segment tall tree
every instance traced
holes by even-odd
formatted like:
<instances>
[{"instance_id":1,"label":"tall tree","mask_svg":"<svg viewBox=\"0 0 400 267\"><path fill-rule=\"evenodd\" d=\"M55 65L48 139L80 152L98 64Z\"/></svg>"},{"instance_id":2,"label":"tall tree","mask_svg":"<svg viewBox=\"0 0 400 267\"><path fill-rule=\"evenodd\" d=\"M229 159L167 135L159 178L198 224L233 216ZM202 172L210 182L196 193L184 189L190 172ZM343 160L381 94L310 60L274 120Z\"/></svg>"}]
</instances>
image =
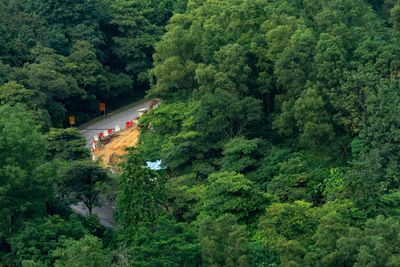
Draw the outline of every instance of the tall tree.
<instances>
[{"instance_id":1,"label":"tall tree","mask_svg":"<svg viewBox=\"0 0 400 267\"><path fill-rule=\"evenodd\" d=\"M25 260L30 260L40 262L46 266L52 266L56 258L51 255L52 251L63 246L66 238L73 239L78 239L84 236L86 232L78 218L71 218L71 220L65 220L58 216L54 216L43 219L39 219L30 222L26 222L21 230L11 238L11 247L16 264L19 264Z\"/></svg>"},{"instance_id":2,"label":"tall tree","mask_svg":"<svg viewBox=\"0 0 400 267\"><path fill-rule=\"evenodd\" d=\"M179 223L161 216L156 222L156 227L154 227L150 224L146 223L140 225L136 231L135 236L132 241L132 244L128 250L129 261L132 266L198 266L200 262L200 245L198 239L193 230L187 225L183 223Z\"/></svg>"},{"instance_id":3,"label":"tall tree","mask_svg":"<svg viewBox=\"0 0 400 267\"><path fill-rule=\"evenodd\" d=\"M38 129L39 128L29 111L18 105L14 107L3 105L0 109L0 189L1 219L0 240L11 236L25 219L31 218L45 213L46 202L51 198L50 181L51 177L46 177L43 172L45 139Z\"/></svg>"},{"instance_id":4,"label":"tall tree","mask_svg":"<svg viewBox=\"0 0 400 267\"><path fill-rule=\"evenodd\" d=\"M222 216L225 214L230 214L236 216L237 219L242 222L248 222L255 219L255 218L263 209L266 203L266 200L261 193L251 181L247 179L241 174L237 174L233 172L223 172L210 175L208 180L210 184L207 187L204 193L202 200L199 205L200 211L207 215L214 217Z\"/></svg>"},{"instance_id":5,"label":"tall tree","mask_svg":"<svg viewBox=\"0 0 400 267\"><path fill-rule=\"evenodd\" d=\"M79 240L67 240L65 243L64 248L60 248L54 251L53 254L54 257L58 258L55 262L54 266L59 267L65 267L69 266L78 267L107 267L111 265L111 254L108 250L103 247L101 240L93 236L88 235Z\"/></svg>"},{"instance_id":6,"label":"tall tree","mask_svg":"<svg viewBox=\"0 0 400 267\"><path fill-rule=\"evenodd\" d=\"M61 173L61 178L63 186L67 189L65 194L69 194L72 203L77 203L82 201L85 205L91 215L93 208L97 205L99 198L101 192L105 185L109 179L109 176L106 170L104 169L95 162L87 161L75 161L70 165L65 168Z\"/></svg>"},{"instance_id":7,"label":"tall tree","mask_svg":"<svg viewBox=\"0 0 400 267\"><path fill-rule=\"evenodd\" d=\"M185 1L169 0L155 1L153 0L144 2L135 0L131 1L123 0L119 0L114 2L112 6L114 15L112 22L116 27L118 33L113 38L112 52L118 59L119 68L123 68L126 72L130 74L137 86L145 86L148 82L148 71L152 65L152 55L154 52L154 45L161 37L164 31L164 27L172 14L176 4Z\"/></svg>"},{"instance_id":8,"label":"tall tree","mask_svg":"<svg viewBox=\"0 0 400 267\"><path fill-rule=\"evenodd\" d=\"M127 230L134 230L141 223L149 223L154 222L157 217L163 212L161 205L163 204L163 193L162 189L163 183L162 178L154 171L146 167L146 164L134 149L127 156L126 161L122 166L122 172L119 185L120 189L118 199L118 208L117 217L120 224Z\"/></svg>"},{"instance_id":9,"label":"tall tree","mask_svg":"<svg viewBox=\"0 0 400 267\"><path fill-rule=\"evenodd\" d=\"M58 159L66 161L80 160L84 160L89 159L90 153L86 146L87 141L78 131L78 130L74 128L60 129L52 128L46 135L47 142L46 145L46 159L49 160Z\"/></svg>"},{"instance_id":10,"label":"tall tree","mask_svg":"<svg viewBox=\"0 0 400 267\"><path fill-rule=\"evenodd\" d=\"M250 242L246 237L245 231L243 226L238 225L234 215L225 215L215 220L208 217L203 219L200 224L199 234L202 246L202 264L209 266L236 266L241 267L254 266L254 252Z\"/></svg>"}]
</instances>

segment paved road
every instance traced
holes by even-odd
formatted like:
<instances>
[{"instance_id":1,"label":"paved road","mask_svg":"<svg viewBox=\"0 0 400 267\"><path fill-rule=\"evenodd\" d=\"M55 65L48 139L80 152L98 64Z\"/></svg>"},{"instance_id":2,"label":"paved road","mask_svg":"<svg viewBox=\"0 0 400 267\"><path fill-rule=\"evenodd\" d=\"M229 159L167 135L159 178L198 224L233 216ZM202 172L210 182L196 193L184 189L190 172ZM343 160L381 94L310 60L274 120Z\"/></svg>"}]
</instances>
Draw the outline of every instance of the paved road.
<instances>
[{"instance_id":1,"label":"paved road","mask_svg":"<svg viewBox=\"0 0 400 267\"><path fill-rule=\"evenodd\" d=\"M114 216L115 208L115 203L112 203L101 200L99 204L101 205L98 207L93 208L92 213L96 214L99 218L102 225L108 228L116 229L118 226L113 216ZM71 209L76 213L83 216L87 216L88 214L88 210L83 203L79 203L76 205L71 205Z\"/></svg>"},{"instance_id":2,"label":"paved road","mask_svg":"<svg viewBox=\"0 0 400 267\"><path fill-rule=\"evenodd\" d=\"M136 105L126 110L120 112L112 113L108 115L103 119L96 121L97 122L87 124L84 128L80 129L80 132L84 135L88 142L89 147L94 135L114 127L118 125L123 129L125 125L126 121L134 119L138 114L138 110L143 108L147 108L150 102L150 101L144 103Z\"/></svg>"},{"instance_id":3,"label":"paved road","mask_svg":"<svg viewBox=\"0 0 400 267\"><path fill-rule=\"evenodd\" d=\"M97 120L95 122L85 125L85 127L81 128L80 131L86 138L88 147L90 147L92 140L94 135L107 129L113 128L119 124L122 130L125 126L125 122L134 119L138 114L138 110L143 108L147 108L150 102L149 100L148 102L136 105L126 110L119 112L115 112L110 114L103 119ZM104 226L110 228L116 229L118 226L113 216L115 211L115 203L105 201L101 199L99 207L93 208L93 213L97 214L100 219L100 223ZM88 211L82 202L77 205L72 205L71 207L74 212L84 216L88 215Z\"/></svg>"}]
</instances>

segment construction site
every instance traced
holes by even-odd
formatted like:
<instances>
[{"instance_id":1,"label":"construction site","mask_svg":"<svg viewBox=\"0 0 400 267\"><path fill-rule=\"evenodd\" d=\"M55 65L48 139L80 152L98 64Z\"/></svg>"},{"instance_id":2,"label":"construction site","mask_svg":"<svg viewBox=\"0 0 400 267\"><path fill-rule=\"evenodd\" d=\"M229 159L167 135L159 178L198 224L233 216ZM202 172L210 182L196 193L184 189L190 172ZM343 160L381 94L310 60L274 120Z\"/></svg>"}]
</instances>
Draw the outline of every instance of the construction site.
<instances>
[{"instance_id":1,"label":"construction site","mask_svg":"<svg viewBox=\"0 0 400 267\"><path fill-rule=\"evenodd\" d=\"M122 130L119 125L113 129L109 129L94 136L91 147L92 155L93 160L99 160L103 166L112 168L112 169L116 167L120 161L121 157L127 153L127 148L136 146L138 142L140 133L139 122L140 117L153 109L158 107L159 103L159 99L154 99L149 103L148 107L138 110L139 115L131 120L125 123L125 126Z\"/></svg>"}]
</instances>

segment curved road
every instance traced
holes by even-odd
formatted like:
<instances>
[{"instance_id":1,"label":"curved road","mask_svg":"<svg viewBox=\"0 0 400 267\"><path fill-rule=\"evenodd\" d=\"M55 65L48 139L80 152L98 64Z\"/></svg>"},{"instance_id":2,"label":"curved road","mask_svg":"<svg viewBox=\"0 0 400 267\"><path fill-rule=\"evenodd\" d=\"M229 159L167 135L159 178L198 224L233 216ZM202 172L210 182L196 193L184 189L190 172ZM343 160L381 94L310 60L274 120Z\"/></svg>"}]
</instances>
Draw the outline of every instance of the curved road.
<instances>
[{"instance_id":1,"label":"curved road","mask_svg":"<svg viewBox=\"0 0 400 267\"><path fill-rule=\"evenodd\" d=\"M143 108L147 108L151 101L148 101L143 103L138 104L128 109L121 111L117 111L109 114L105 117L101 119L96 119L94 122L85 124L84 126L80 128L80 132L84 135L88 142L89 147L94 135L114 127L118 125L123 129L125 125L126 121L133 120L139 114L138 110Z\"/></svg>"},{"instance_id":2,"label":"curved road","mask_svg":"<svg viewBox=\"0 0 400 267\"><path fill-rule=\"evenodd\" d=\"M146 101L148 102L138 104L131 107L127 109L122 111L118 111L108 114L107 117L101 119L97 119L84 125L84 126L80 128L80 132L84 135L87 141L87 146L90 147L94 135L108 129L113 128L118 125L123 129L126 121L132 120L139 115L138 110L149 107L148 106L151 101ZM116 229L118 226L113 216L116 208L115 203L101 200L98 207L94 207L93 212L94 214L98 215L101 224L106 227ZM74 212L84 216L88 215L88 210L81 202L76 205L72 205L71 208Z\"/></svg>"}]
</instances>

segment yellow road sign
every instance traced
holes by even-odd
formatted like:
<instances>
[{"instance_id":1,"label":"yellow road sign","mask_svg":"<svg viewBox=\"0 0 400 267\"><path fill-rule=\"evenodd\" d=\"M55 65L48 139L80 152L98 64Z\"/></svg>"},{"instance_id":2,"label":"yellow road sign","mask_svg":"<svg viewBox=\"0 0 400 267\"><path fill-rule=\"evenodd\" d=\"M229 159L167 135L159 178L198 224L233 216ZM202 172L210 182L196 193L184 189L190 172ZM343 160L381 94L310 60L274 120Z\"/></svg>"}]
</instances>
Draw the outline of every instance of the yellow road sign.
<instances>
[{"instance_id":1,"label":"yellow road sign","mask_svg":"<svg viewBox=\"0 0 400 267\"><path fill-rule=\"evenodd\" d=\"M105 112L106 110L106 104L102 102L102 103L99 104L99 109L101 112Z\"/></svg>"},{"instance_id":2,"label":"yellow road sign","mask_svg":"<svg viewBox=\"0 0 400 267\"><path fill-rule=\"evenodd\" d=\"M69 116L69 122L71 126L75 125L75 117L73 116Z\"/></svg>"}]
</instances>

